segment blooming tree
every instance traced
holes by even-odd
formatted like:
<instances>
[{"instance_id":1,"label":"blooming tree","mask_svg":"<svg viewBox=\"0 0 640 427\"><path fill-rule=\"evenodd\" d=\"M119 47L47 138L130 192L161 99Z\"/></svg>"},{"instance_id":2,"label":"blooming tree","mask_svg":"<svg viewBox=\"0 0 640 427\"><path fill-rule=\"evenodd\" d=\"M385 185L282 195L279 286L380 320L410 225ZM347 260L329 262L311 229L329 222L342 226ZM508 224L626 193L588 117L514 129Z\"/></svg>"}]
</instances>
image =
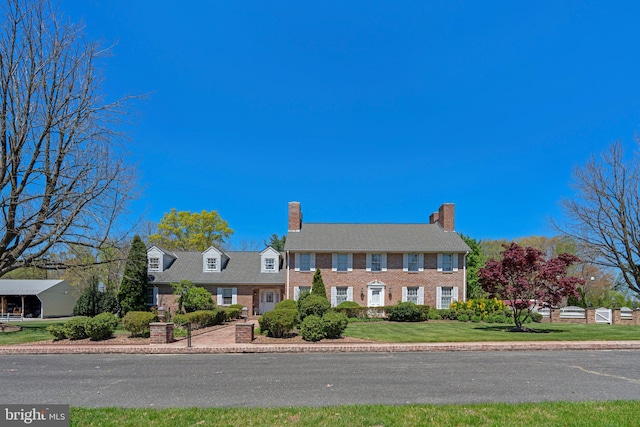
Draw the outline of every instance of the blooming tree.
<instances>
[{"instance_id":1,"label":"blooming tree","mask_svg":"<svg viewBox=\"0 0 640 427\"><path fill-rule=\"evenodd\" d=\"M528 247L524 248L515 243L503 245L502 259L498 261L490 259L480 271L480 282L484 290L491 295L510 302L517 330L523 330L522 324L531 314L531 300L552 305L558 305L563 298L572 295L578 296L576 286L584 284L584 280L576 277L567 276L567 271L570 266L580 261L576 256L564 253L554 258L546 260L542 252L534 248Z\"/></svg>"}]
</instances>

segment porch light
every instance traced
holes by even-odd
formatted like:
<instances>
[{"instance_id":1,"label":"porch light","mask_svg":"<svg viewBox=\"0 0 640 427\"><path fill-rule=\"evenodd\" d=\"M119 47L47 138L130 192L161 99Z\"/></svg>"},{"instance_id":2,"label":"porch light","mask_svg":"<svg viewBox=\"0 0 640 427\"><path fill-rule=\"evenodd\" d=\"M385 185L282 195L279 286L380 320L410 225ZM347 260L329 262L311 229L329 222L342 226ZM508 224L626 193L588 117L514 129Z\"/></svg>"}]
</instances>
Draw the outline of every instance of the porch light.
<instances>
[{"instance_id":1,"label":"porch light","mask_svg":"<svg viewBox=\"0 0 640 427\"><path fill-rule=\"evenodd\" d=\"M364 290L363 286L362 288L361 286L361 292L360 297L361 295L361 300L364 300L365 295Z\"/></svg>"}]
</instances>

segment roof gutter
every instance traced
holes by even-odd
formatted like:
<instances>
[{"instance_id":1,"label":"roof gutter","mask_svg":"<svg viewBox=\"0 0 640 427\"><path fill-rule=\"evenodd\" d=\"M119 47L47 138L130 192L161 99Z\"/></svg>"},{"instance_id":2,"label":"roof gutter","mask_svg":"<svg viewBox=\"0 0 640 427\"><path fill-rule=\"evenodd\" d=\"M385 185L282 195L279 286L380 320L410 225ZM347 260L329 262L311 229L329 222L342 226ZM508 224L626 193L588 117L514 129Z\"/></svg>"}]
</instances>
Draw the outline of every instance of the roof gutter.
<instances>
[{"instance_id":1,"label":"roof gutter","mask_svg":"<svg viewBox=\"0 0 640 427\"><path fill-rule=\"evenodd\" d=\"M289 299L290 292L290 268L289 270L290 253L288 249L286 252L286 260L285 264L286 272L286 295L285 299Z\"/></svg>"},{"instance_id":2,"label":"roof gutter","mask_svg":"<svg viewBox=\"0 0 640 427\"><path fill-rule=\"evenodd\" d=\"M463 263L463 271L464 275L463 280L463 296L462 301L466 302L467 288L466 264L466 260L468 253L469 255L469 250L464 254Z\"/></svg>"}]
</instances>

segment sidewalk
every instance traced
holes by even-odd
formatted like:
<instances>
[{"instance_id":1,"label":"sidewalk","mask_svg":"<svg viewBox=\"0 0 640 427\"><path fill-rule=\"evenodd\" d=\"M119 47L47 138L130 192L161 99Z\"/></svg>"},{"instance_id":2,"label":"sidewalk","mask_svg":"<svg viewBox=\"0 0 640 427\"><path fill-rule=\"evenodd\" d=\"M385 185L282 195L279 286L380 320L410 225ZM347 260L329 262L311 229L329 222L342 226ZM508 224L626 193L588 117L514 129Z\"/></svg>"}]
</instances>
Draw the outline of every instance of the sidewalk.
<instances>
[{"instance_id":1,"label":"sidewalk","mask_svg":"<svg viewBox=\"0 0 640 427\"><path fill-rule=\"evenodd\" d=\"M640 350L640 341L563 341L519 342L474 342L452 343L328 343L262 344L235 344L235 325L233 324L210 332L200 333L194 331L191 342L192 346L187 348L187 338L181 338L173 343L144 345L28 345L0 346L0 355L17 354L180 354L190 354L257 353L340 353L363 352L431 352L454 351L530 351L553 350ZM249 320L257 326L257 319Z\"/></svg>"}]
</instances>

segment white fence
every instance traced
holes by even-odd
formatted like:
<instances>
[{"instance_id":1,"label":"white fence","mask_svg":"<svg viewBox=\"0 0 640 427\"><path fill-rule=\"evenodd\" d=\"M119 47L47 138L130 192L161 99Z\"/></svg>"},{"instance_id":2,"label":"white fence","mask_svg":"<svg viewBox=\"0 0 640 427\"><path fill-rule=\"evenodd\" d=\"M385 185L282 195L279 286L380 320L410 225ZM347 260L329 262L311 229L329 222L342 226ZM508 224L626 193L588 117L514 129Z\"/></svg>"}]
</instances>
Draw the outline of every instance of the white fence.
<instances>
[{"instance_id":1,"label":"white fence","mask_svg":"<svg viewBox=\"0 0 640 427\"><path fill-rule=\"evenodd\" d=\"M585 309L580 307L574 306L567 306L560 309L560 318L573 319L586 319L586 313Z\"/></svg>"}]
</instances>

